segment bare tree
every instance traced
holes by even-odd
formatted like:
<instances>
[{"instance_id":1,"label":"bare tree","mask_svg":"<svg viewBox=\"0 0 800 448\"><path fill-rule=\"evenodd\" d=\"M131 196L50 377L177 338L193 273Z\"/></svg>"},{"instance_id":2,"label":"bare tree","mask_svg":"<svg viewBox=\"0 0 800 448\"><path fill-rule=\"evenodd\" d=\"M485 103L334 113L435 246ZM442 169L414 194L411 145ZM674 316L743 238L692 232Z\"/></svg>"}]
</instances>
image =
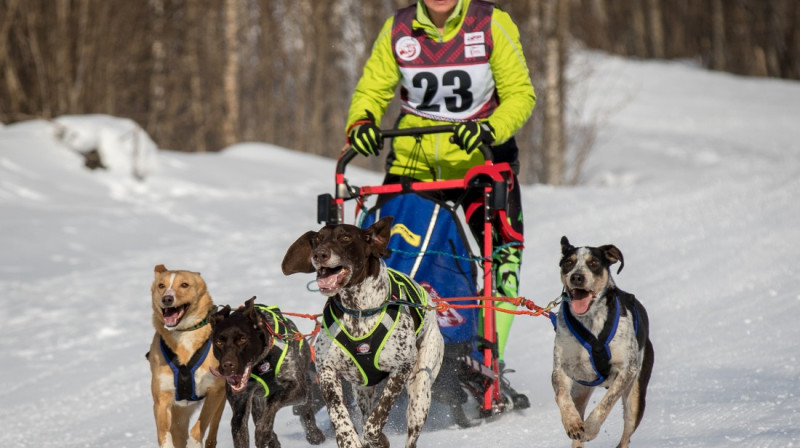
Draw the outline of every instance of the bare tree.
<instances>
[{"instance_id":1,"label":"bare tree","mask_svg":"<svg viewBox=\"0 0 800 448\"><path fill-rule=\"evenodd\" d=\"M226 57L223 81L223 87L225 99L225 115L222 122L222 135L224 144L228 146L236 143L238 136L239 110L239 66L240 62L239 53L239 0L225 0L225 45Z\"/></svg>"},{"instance_id":2,"label":"bare tree","mask_svg":"<svg viewBox=\"0 0 800 448\"><path fill-rule=\"evenodd\" d=\"M564 37L568 24L569 10L565 4L558 0L544 0L543 7L546 44L545 69L544 121L542 130L544 169L544 182L553 185L559 185L563 182L565 144L564 87L563 67L565 66L566 50L564 43Z\"/></svg>"},{"instance_id":3,"label":"bare tree","mask_svg":"<svg viewBox=\"0 0 800 448\"><path fill-rule=\"evenodd\" d=\"M712 51L711 68L718 70L724 70L726 65L725 60L725 21L724 12L722 4L722 0L711 0L711 17L712 31L711 35L712 47Z\"/></svg>"},{"instance_id":4,"label":"bare tree","mask_svg":"<svg viewBox=\"0 0 800 448\"><path fill-rule=\"evenodd\" d=\"M665 53L665 48L663 24L662 19L661 0L648 0L647 5L649 13L649 21L650 37L652 52L652 56L659 59L663 58Z\"/></svg>"},{"instance_id":5,"label":"bare tree","mask_svg":"<svg viewBox=\"0 0 800 448\"><path fill-rule=\"evenodd\" d=\"M149 2L152 12L152 41L151 48L153 64L152 72L150 76L150 104L148 116L147 128L153 137L158 140L161 140L161 129L162 117L166 104L165 93L166 95L165 78L166 50L164 41L165 27L165 9L164 0L151 0Z\"/></svg>"}]
</instances>

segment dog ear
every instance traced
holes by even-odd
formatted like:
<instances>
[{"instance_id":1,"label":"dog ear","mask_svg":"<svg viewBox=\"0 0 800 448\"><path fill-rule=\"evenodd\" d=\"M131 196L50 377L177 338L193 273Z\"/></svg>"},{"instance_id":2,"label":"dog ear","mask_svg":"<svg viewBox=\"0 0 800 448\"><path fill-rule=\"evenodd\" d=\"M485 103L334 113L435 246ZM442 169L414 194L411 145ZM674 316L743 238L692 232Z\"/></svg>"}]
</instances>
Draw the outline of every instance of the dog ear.
<instances>
[{"instance_id":1,"label":"dog ear","mask_svg":"<svg viewBox=\"0 0 800 448\"><path fill-rule=\"evenodd\" d=\"M383 258L387 253L387 249L390 237L391 237L391 230L393 221L393 217L389 216L381 219L366 229L367 240L373 249L373 253L379 258Z\"/></svg>"},{"instance_id":2,"label":"dog ear","mask_svg":"<svg viewBox=\"0 0 800 448\"><path fill-rule=\"evenodd\" d=\"M565 255L570 252L574 250L575 248L571 245L566 236L562 236L560 242L562 253L562 255Z\"/></svg>"},{"instance_id":3,"label":"dog ear","mask_svg":"<svg viewBox=\"0 0 800 448\"><path fill-rule=\"evenodd\" d=\"M157 277L162 273L167 271L167 268L162 264L158 264L160 265L156 265L154 269L155 277Z\"/></svg>"},{"instance_id":4,"label":"dog ear","mask_svg":"<svg viewBox=\"0 0 800 448\"><path fill-rule=\"evenodd\" d=\"M244 307L243 315L256 325L258 321L256 314L256 310L254 304L257 296L253 296L245 302Z\"/></svg>"},{"instance_id":5,"label":"dog ear","mask_svg":"<svg viewBox=\"0 0 800 448\"><path fill-rule=\"evenodd\" d=\"M311 241L313 237L318 232L308 231L294 242L287 251L283 259L281 266L283 274L287 276L298 272L307 273L315 272L311 263L312 247Z\"/></svg>"},{"instance_id":6,"label":"dog ear","mask_svg":"<svg viewBox=\"0 0 800 448\"><path fill-rule=\"evenodd\" d=\"M225 319L230 313L231 309L229 305L225 305L225 306L219 309L211 315L209 322L213 328L219 322Z\"/></svg>"},{"instance_id":7,"label":"dog ear","mask_svg":"<svg viewBox=\"0 0 800 448\"><path fill-rule=\"evenodd\" d=\"M603 254L608 260L610 265L612 265L618 261L621 263L619 268L617 271L618 275L624 267L624 259L622 253L618 248L613 245L605 245L598 248L603 252Z\"/></svg>"}]
</instances>

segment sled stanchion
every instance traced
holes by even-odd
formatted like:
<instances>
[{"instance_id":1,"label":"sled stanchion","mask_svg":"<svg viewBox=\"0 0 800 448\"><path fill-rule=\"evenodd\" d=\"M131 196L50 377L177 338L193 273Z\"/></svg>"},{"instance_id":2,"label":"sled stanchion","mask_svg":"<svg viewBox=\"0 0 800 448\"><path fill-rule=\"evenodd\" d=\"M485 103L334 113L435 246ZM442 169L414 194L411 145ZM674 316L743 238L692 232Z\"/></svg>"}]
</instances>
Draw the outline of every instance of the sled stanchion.
<instances>
[{"instance_id":1,"label":"sled stanchion","mask_svg":"<svg viewBox=\"0 0 800 448\"><path fill-rule=\"evenodd\" d=\"M483 338L486 345L483 350L484 365L493 371L493 376L491 383L484 392L484 400L481 412L486 418L494 413L493 404L500 401L499 367L497 357L499 353L497 343L497 336L494 310L483 308ZM483 254L493 254L492 229L492 211L490 206L491 202L492 190L491 186L485 186L484 191L484 241ZM496 296L496 287L493 277L492 267L493 262L490 256L484 259L484 282L483 289L485 298ZM492 162L487 160L484 165L491 166ZM483 304L488 304L487 300L483 300Z\"/></svg>"},{"instance_id":2,"label":"sled stanchion","mask_svg":"<svg viewBox=\"0 0 800 448\"><path fill-rule=\"evenodd\" d=\"M512 408L513 404L505 398L506 391L501 383L496 317L495 312L548 316L549 308L543 309L522 298L497 297L497 288L494 274L493 221L498 220L502 223L501 235L512 237L506 240L521 243L521 235L515 235L512 229L507 228L504 212L508 198L508 191L513 184L513 170L507 162L495 164L491 146L483 144L478 148L484 158L484 163L469 168L463 178L459 179L402 182L372 186L351 186L345 177L346 166L359 155L347 145L342 149L336 165L334 194L318 198L318 217L330 225L344 223L344 203L349 200L356 200L356 223L360 209L364 209L364 199L372 195L394 195L403 196L407 193L415 193L419 196L426 197L424 193L451 190L473 190L482 199L483 213L483 244L479 244L483 256L473 261L471 267L460 268L460 272L469 274L471 287L451 295L473 294L473 297L462 297L466 303L453 304L433 299L425 308L444 312L450 309L474 309L463 315L475 322L482 321L482 329L474 328L469 339L471 354L466 356L476 366L480 365L476 372L469 371L456 377L458 384L474 397L477 412L481 418L490 418ZM380 130L383 138L409 137L418 139L424 134L454 133L455 124L428 127ZM506 302L526 306L529 310L507 310L497 307L494 302ZM455 313L459 326L466 318ZM483 287L479 294L477 288L481 282L481 271ZM475 207L476 219L480 210ZM465 341L453 339L459 344ZM415 305L398 303L410 307ZM417 264L411 270L417 270ZM466 254L473 252L467 249Z\"/></svg>"}]
</instances>

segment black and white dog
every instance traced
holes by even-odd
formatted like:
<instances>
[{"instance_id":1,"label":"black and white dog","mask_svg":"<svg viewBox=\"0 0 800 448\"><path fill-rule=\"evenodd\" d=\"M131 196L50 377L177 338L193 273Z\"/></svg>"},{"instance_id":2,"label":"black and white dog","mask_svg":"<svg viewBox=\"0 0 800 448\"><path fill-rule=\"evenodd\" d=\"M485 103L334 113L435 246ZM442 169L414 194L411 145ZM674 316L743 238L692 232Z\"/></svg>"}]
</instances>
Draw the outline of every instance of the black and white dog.
<instances>
[{"instance_id":1,"label":"black and white dog","mask_svg":"<svg viewBox=\"0 0 800 448\"><path fill-rule=\"evenodd\" d=\"M313 368L309 344L301 338L294 338L299 333L294 323L283 315L276 306L255 305L253 296L243 307L233 312L227 305L211 316L213 351L219 362L219 370L211 372L226 380L226 395L233 413L231 424L234 446L238 448L249 447L248 412L252 415L255 426L255 446L277 448L281 446L273 428L276 413L285 406L296 405L294 411L300 418L308 443L315 445L322 443L326 438L316 424L312 400Z\"/></svg>"},{"instance_id":2,"label":"black and white dog","mask_svg":"<svg viewBox=\"0 0 800 448\"><path fill-rule=\"evenodd\" d=\"M613 245L594 247L573 247L565 236L561 238L561 279L564 286L564 302L559 313L550 313L556 330L552 381L556 402L560 410L563 426L571 439L573 448L580 447L597 436L601 426L617 401L623 399L624 430L618 448L628 447L632 435L640 423L644 413L646 392L654 361L654 352L649 337L649 321L644 307L634 296L617 288L610 272L610 266L620 261L619 273L625 265L621 251ZM588 401L595 387L605 387L608 391L584 421L584 416Z\"/></svg>"},{"instance_id":3,"label":"black and white dog","mask_svg":"<svg viewBox=\"0 0 800 448\"><path fill-rule=\"evenodd\" d=\"M435 311L426 307L428 299L424 289L401 273L388 269L383 260L391 232L392 218L387 216L366 229L346 224L325 226L319 232L309 231L290 246L281 264L285 275L316 272L319 291L329 298L324 310L324 327L315 343L317 373L339 448L388 447L389 443L382 430L387 421L393 403L405 385L408 393L406 448L415 447L430 408L432 387L441 365L445 343L438 328ZM358 435L347 411L342 392L342 377L352 384L362 416L362 441ZM376 404L373 399L376 385L385 381L385 386Z\"/></svg>"}]
</instances>

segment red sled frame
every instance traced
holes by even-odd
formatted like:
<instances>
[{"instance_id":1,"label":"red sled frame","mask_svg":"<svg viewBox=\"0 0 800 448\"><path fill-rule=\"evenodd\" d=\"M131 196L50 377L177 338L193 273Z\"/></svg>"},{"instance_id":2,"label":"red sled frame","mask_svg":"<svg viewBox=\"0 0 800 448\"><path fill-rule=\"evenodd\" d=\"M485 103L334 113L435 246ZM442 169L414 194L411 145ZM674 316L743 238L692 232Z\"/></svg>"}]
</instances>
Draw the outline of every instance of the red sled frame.
<instances>
[{"instance_id":1,"label":"red sled frame","mask_svg":"<svg viewBox=\"0 0 800 448\"><path fill-rule=\"evenodd\" d=\"M335 196L324 194L318 196L318 223L335 224L344 223L344 201L354 199L363 200L366 196L398 193L479 188L483 188L483 235L482 249L483 281L482 296L474 298L482 302L483 326L483 372L490 370L492 374L483 395L480 411L481 417L489 417L502 411L500 380L497 346L497 336L495 320L495 311L489 307L491 303L488 299L494 298L497 292L493 276L492 261L493 246L492 239L492 220L496 217L501 224L501 231L507 240L522 242L523 236L511 228L506 215L506 207L508 192L513 185L513 174L511 166L507 163L494 163L491 148L483 144L479 149L484 156L485 162L470 169L462 179L431 181L421 181L399 184L389 184L361 187L349 185L344 175L346 167L357 154L354 150L347 148L341 153L337 163L335 177ZM408 136L420 139L422 135L438 133L453 133L454 124L428 127L382 130L382 137L387 138Z\"/></svg>"}]
</instances>

